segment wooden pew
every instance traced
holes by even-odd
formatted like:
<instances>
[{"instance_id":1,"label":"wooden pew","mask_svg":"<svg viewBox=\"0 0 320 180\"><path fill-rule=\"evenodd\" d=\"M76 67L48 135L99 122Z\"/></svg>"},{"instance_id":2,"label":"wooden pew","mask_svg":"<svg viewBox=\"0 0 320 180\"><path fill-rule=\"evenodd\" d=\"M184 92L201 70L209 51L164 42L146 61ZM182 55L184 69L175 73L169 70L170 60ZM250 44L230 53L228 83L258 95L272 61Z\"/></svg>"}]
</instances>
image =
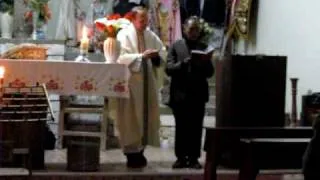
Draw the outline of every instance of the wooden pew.
<instances>
[{"instance_id":1,"label":"wooden pew","mask_svg":"<svg viewBox=\"0 0 320 180\"><path fill-rule=\"evenodd\" d=\"M223 127L219 128L207 128L204 149L206 152L206 158L204 180L217 180L217 169L220 164L229 168L240 168L239 179L242 180L254 180L261 169L301 169L302 162L301 161L303 153L308 144L308 142L312 136L313 132L311 127L297 127L293 128L289 127L285 128L278 127L272 128L273 127L259 128L233 128Z\"/></svg>"},{"instance_id":2,"label":"wooden pew","mask_svg":"<svg viewBox=\"0 0 320 180\"><path fill-rule=\"evenodd\" d=\"M44 159L45 129L47 121L52 114L50 105L48 101L48 95L44 86L36 85L38 86L22 87L3 87L1 92L2 92L0 100L0 142L12 142L12 152L8 151L12 154L12 163L15 167L21 165L21 161L26 161L23 163L31 164L26 166L35 169L45 169Z\"/></svg>"}]
</instances>

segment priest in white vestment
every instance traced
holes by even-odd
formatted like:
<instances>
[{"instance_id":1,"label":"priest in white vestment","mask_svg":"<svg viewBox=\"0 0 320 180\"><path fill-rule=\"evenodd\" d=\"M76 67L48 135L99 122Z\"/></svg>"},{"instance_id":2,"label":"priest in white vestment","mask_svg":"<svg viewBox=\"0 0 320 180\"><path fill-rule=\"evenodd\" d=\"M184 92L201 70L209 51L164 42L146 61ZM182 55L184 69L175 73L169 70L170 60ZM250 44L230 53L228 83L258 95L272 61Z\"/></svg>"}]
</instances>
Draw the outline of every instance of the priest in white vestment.
<instances>
[{"instance_id":1,"label":"priest in white vestment","mask_svg":"<svg viewBox=\"0 0 320 180\"><path fill-rule=\"evenodd\" d=\"M134 18L131 26L118 32L117 38L121 43L121 54L117 63L126 64L132 73L129 81L130 95L130 99L118 99L117 104L117 110L116 125L118 129L120 143L127 158L127 166L131 168L141 168L147 166L147 161L143 154L144 149L143 138L143 108L144 96L143 92L144 88L142 62L146 61L148 65L148 106L148 145L155 146L159 146L160 142L159 135L160 120L158 96L158 92L156 72L156 68L160 66L165 56L165 48L159 37L148 28L147 29L148 19L148 15L147 10L140 6L133 8Z\"/></svg>"}]
</instances>

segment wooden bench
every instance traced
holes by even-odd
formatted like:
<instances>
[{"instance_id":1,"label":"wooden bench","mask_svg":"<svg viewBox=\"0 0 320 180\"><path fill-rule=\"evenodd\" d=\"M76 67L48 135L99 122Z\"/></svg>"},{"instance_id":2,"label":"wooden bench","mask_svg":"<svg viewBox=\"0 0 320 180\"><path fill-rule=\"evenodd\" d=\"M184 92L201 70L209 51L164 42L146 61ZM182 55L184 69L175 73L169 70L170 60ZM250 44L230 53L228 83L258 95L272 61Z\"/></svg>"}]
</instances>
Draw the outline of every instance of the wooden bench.
<instances>
[{"instance_id":1,"label":"wooden bench","mask_svg":"<svg viewBox=\"0 0 320 180\"><path fill-rule=\"evenodd\" d=\"M276 169L284 169L297 170L301 169L301 161L303 153L308 144L309 141L313 134L312 127L284 128L279 127L273 128L207 128L204 148L206 152L205 174L204 175L206 180L217 180L217 169L219 165L229 168L240 168L239 177L240 180L254 180L259 172L263 169L273 170Z\"/></svg>"}]
</instances>

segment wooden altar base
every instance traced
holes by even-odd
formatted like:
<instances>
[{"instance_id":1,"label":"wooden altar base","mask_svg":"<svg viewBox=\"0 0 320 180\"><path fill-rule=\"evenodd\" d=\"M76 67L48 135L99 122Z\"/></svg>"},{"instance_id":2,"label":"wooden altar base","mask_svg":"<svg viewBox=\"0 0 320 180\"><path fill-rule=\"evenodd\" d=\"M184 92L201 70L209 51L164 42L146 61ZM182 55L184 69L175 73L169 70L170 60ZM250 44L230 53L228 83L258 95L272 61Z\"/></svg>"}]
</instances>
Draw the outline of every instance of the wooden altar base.
<instances>
[{"instance_id":1,"label":"wooden altar base","mask_svg":"<svg viewBox=\"0 0 320 180\"><path fill-rule=\"evenodd\" d=\"M125 165L125 158L122 154L121 150L116 149L116 150L101 151L100 158L100 170L97 172L71 172L66 170L66 150L57 150L49 151L45 152L46 170L34 170L32 177L27 180L203 180L203 170L193 170L189 169L179 170L172 170L171 166L175 159L174 156L173 149L164 149L148 147L145 154L149 161L148 166L144 169L133 170L131 169L127 169ZM293 170L294 171L287 170L283 171L280 170L276 171L262 171L257 180L303 180L303 179L299 171ZM220 169L218 172L218 180L237 180L238 170L232 170ZM0 177L0 180L14 180L27 179L25 178L16 176L6 177ZM203 165L204 162L204 152L200 161Z\"/></svg>"}]
</instances>

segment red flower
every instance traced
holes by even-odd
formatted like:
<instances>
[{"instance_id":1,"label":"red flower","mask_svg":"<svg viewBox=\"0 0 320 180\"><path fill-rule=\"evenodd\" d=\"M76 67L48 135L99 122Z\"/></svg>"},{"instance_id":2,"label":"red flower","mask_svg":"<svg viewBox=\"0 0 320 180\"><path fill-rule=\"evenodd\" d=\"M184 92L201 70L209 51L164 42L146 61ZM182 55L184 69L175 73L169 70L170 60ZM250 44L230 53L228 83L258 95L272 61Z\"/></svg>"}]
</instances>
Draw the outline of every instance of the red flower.
<instances>
[{"instance_id":1,"label":"red flower","mask_svg":"<svg viewBox=\"0 0 320 180\"><path fill-rule=\"evenodd\" d=\"M14 80L13 82L9 83L9 87L14 88L22 88L26 87L26 84L19 79Z\"/></svg>"},{"instance_id":2,"label":"red flower","mask_svg":"<svg viewBox=\"0 0 320 180\"><path fill-rule=\"evenodd\" d=\"M107 16L107 20L115 20L121 18L121 15L117 13L116 14L112 14Z\"/></svg>"},{"instance_id":3,"label":"red flower","mask_svg":"<svg viewBox=\"0 0 320 180\"><path fill-rule=\"evenodd\" d=\"M116 37L117 33L121 28L116 26L117 25L107 25L101 22L95 22L96 29L101 32L105 32L106 36L111 37ZM122 18L120 14L112 14L105 17L107 20L108 21L115 20L115 21L121 18ZM130 12L128 12L122 17L130 21L132 21L134 17L134 13Z\"/></svg>"},{"instance_id":4,"label":"red flower","mask_svg":"<svg viewBox=\"0 0 320 180\"><path fill-rule=\"evenodd\" d=\"M55 90L59 89L59 87L58 83L53 80L50 80L50 81L46 83L46 85L47 89L51 90Z\"/></svg>"},{"instance_id":5,"label":"red flower","mask_svg":"<svg viewBox=\"0 0 320 180\"><path fill-rule=\"evenodd\" d=\"M27 21L31 21L33 16L33 15L32 11L28 11L24 13L24 19Z\"/></svg>"},{"instance_id":6,"label":"red flower","mask_svg":"<svg viewBox=\"0 0 320 180\"><path fill-rule=\"evenodd\" d=\"M116 37L116 31L115 27L114 27L110 25L111 26L106 26L106 31L108 36L111 37Z\"/></svg>"},{"instance_id":7,"label":"red flower","mask_svg":"<svg viewBox=\"0 0 320 180\"><path fill-rule=\"evenodd\" d=\"M114 91L117 92L121 93L125 92L125 86L120 83L117 83L114 87Z\"/></svg>"},{"instance_id":8,"label":"red flower","mask_svg":"<svg viewBox=\"0 0 320 180\"><path fill-rule=\"evenodd\" d=\"M80 89L83 91L89 91L93 90L93 85L87 80L85 81L80 85Z\"/></svg>"},{"instance_id":9,"label":"red flower","mask_svg":"<svg viewBox=\"0 0 320 180\"><path fill-rule=\"evenodd\" d=\"M103 32L106 28L106 25L102 23L98 22L94 23L96 24L96 27L98 30Z\"/></svg>"}]
</instances>

